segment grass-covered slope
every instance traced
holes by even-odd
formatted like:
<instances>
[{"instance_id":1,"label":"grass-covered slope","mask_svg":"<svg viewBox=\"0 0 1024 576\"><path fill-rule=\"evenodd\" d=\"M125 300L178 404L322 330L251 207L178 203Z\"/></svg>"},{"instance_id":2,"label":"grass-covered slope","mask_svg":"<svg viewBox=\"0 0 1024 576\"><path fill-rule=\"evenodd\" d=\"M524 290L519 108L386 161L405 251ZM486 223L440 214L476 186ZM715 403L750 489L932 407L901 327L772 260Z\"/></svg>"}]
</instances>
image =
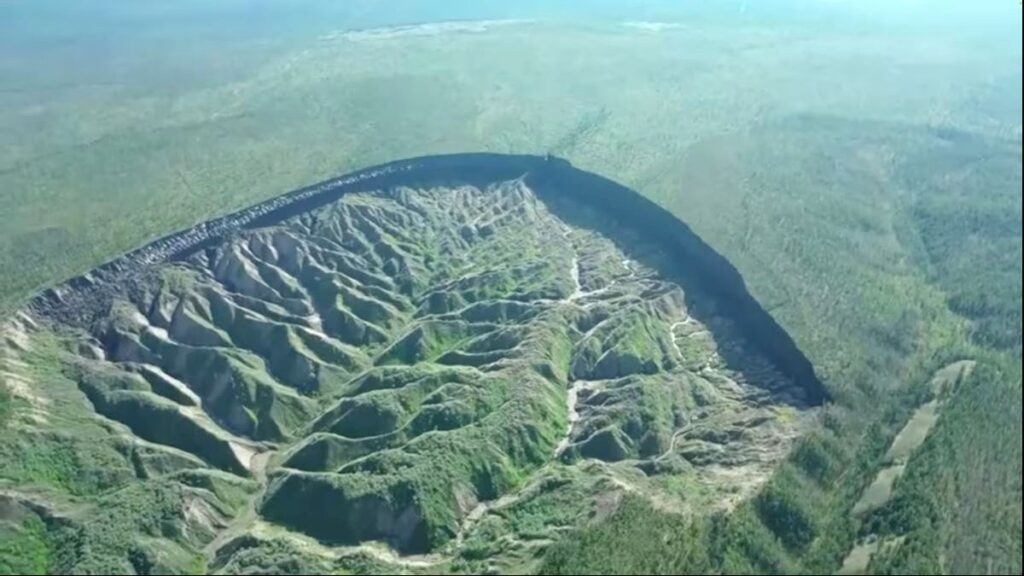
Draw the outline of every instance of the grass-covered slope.
<instances>
[{"instance_id":1,"label":"grass-covered slope","mask_svg":"<svg viewBox=\"0 0 1024 576\"><path fill-rule=\"evenodd\" d=\"M394 554L434 554L416 564L459 571L531 567L560 533L617 510L623 491L655 500L675 514L728 509L754 494L810 422L823 391L801 354L770 319L755 329L743 306L756 307L735 272L686 229L678 237L638 225L642 210L676 222L626 189L577 171L563 161L469 155L417 160L385 181L368 180L359 190L278 210L282 217L208 236L188 232L157 243L175 247L174 259L161 261L149 247L48 293L9 328L10 376L24 380L17 402L37 402L36 420L18 420L28 434L49 434L50 388L34 388L28 357L46 352L52 393L64 395L85 428L118 435L125 477L83 493L64 483L38 494L30 489L46 481L31 469L9 477L11 496L41 509L48 566L84 570L100 565L177 570L206 561L214 569L239 570L281 545L316 545L306 559L330 564L366 555L386 564L412 566ZM103 505L112 492L156 495L168 522L185 522L181 528L131 529L130 522L152 522L149 500L125 510ZM122 532L100 531L83 520L93 506L127 524ZM19 546L30 546L34 521L16 522ZM71 507L66 527L48 511L56 499ZM517 179L486 181L486 175L523 169ZM94 554L69 543L68 537L96 543ZM231 482L233 493L220 493L212 481ZM77 474L92 469L89 461L69 464Z\"/></svg>"}]
</instances>

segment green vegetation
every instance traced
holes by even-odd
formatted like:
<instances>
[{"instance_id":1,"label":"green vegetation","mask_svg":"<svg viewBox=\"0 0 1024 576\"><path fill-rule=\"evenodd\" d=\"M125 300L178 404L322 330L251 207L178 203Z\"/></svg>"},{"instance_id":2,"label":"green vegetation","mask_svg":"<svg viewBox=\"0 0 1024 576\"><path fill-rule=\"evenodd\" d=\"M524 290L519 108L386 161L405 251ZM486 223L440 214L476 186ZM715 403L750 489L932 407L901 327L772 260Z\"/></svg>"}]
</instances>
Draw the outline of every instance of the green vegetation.
<instances>
[{"instance_id":1,"label":"green vegetation","mask_svg":"<svg viewBox=\"0 0 1024 576\"><path fill-rule=\"evenodd\" d=\"M910 210L922 242L930 275L948 296L950 309L973 320L972 335L980 344L1021 354L1021 274L1016 274L1021 260L1021 196L1010 183L1021 180L1020 146L980 140L968 135L956 134L963 139L953 150L943 147L908 162L901 176L903 186L917 183Z\"/></svg>"},{"instance_id":2,"label":"green vegetation","mask_svg":"<svg viewBox=\"0 0 1024 576\"><path fill-rule=\"evenodd\" d=\"M109 319L110 340L31 329L27 340L0 333L0 572L395 572L835 572L858 544L874 546L862 570L881 573L1021 572L1021 96L1019 11L1003 18L1010 27L978 34L966 20L955 33L925 21L879 27L850 19L842 26L773 16L767 8L663 24L552 20L482 27L419 27L353 36L327 28L382 23L368 15L247 27L223 16L160 23L142 8L99 35L86 16L34 38L20 7L1 8L0 121L0 310L9 317L31 294L158 236L351 169L410 156L468 150L557 154L639 191L679 216L738 268L750 290L810 358L835 402L815 416L766 396L720 394L728 385L775 381L769 371L708 361L731 340L728 330L708 322L713 337L692 336L671 297L653 308L620 302L562 315L541 313L523 302L572 296L571 251L554 228L537 237L480 226L470 247L455 249L423 231L403 234L403 218L373 197L349 209L377 223L347 236L341 248L364 259L331 256L337 245L308 248L325 269L273 261L267 232L244 252L197 264L209 277L172 266L143 296L157 300L149 327L137 323L135 301ZM890 459L892 442L929 396L933 372L965 358L978 364L935 413L935 424L874 509L853 511ZM347 528L346 544L394 536L408 522L408 549L443 554L409 561L367 549L318 548L298 533L335 537L338 522L318 527L284 510L319 494L339 511L385 518L378 534ZM629 278L622 254L578 231L572 238L583 293ZM631 8L621 20L677 18L669 7ZM404 3L388 9L403 23L431 19ZM565 388L580 378L576 413L565 404ZM477 500L522 497L479 510ZM652 255L647 268L670 269Z\"/></svg>"},{"instance_id":3,"label":"green vegetation","mask_svg":"<svg viewBox=\"0 0 1024 576\"><path fill-rule=\"evenodd\" d=\"M56 451L66 464L23 458L24 473L10 473L17 486L35 480L84 499L86 509L116 516L98 527L75 524L53 528L53 545L62 555L54 561L60 571L175 569L205 561L233 567L281 565L279 547L309 535L328 548L383 541L400 553L449 552L456 572L536 564L546 547L593 514L613 512L621 486L658 496L661 481L648 482L645 475L684 474L705 505L729 490L747 495L802 427L796 416L808 410L804 391L761 356L753 340L730 323L708 295L689 296L673 280L681 270L654 241L617 227L603 210L579 209L567 195L558 208L575 216L573 225L563 222L519 180L474 188L466 186L360 193L265 229L241 232L220 244L133 280L87 334L58 326L53 334L12 326L27 333L11 353L53 366L46 380L62 393L76 391L121 434L121 456L131 473L113 493L126 499L109 503L107 486L83 494L63 476L88 467L74 451ZM714 466L750 466L741 478L717 482L696 472ZM285 536L245 545L245 537L265 520ZM684 352L676 341L697 337L705 346ZM681 507L685 490L663 494ZM316 553L326 565L333 565L332 553Z\"/></svg>"},{"instance_id":4,"label":"green vegetation","mask_svg":"<svg viewBox=\"0 0 1024 576\"><path fill-rule=\"evenodd\" d=\"M194 458L155 446L133 442L118 429L96 418L78 387L62 373L63 341L41 334L33 339L32 351L20 356L31 369L21 374L31 378L33 398L16 402L0 438L0 455L5 463L0 481L0 502L17 510L24 506L6 504L7 494L12 490L35 504L24 513L25 519L10 526L6 518L0 525L0 533L4 533L3 573L140 573L143 565L153 570L186 572L200 560L195 551L196 544L210 539L217 526L208 519L231 517L249 498L243 495L253 487L235 476L222 477L186 471L202 465Z\"/></svg>"},{"instance_id":5,"label":"green vegetation","mask_svg":"<svg viewBox=\"0 0 1024 576\"><path fill-rule=\"evenodd\" d=\"M982 354L975 369L950 397L937 428L907 464L908 473L897 482L894 497L880 509L862 518L850 512L860 493L850 488L868 486L870 475L887 450L886 437L892 439L919 395L909 394L902 410L895 404L867 433L859 453L851 454L839 444L834 432L806 436L791 454L792 465L782 466L758 496L727 516L711 516L702 522L635 503L619 508L623 516L614 516L565 540L546 554L544 569L554 573L680 573L694 572L759 573L835 571L856 538L870 537L883 544L867 570L872 573L957 573L985 563L998 572L1019 572L1020 526L1019 472L1020 370L1016 365L991 354ZM846 480L827 472L845 468ZM985 425L976 422L977 414L987 415ZM621 550L643 549L637 556ZM949 361L947 357L937 357L936 365ZM630 514L644 520L627 521Z\"/></svg>"},{"instance_id":6,"label":"green vegetation","mask_svg":"<svg viewBox=\"0 0 1024 576\"><path fill-rule=\"evenodd\" d=\"M50 548L45 525L41 520L35 517L31 517L14 526L10 526L5 522L0 525L0 574L39 574L46 573L50 565Z\"/></svg>"},{"instance_id":7,"label":"green vegetation","mask_svg":"<svg viewBox=\"0 0 1024 576\"><path fill-rule=\"evenodd\" d=\"M555 546L548 553L539 572L547 574L705 574L713 570L706 546L707 535L701 532L701 526L680 517L653 509L645 500L627 496L612 516L597 525L581 530L579 534ZM629 543L629 554L608 546L611 542Z\"/></svg>"},{"instance_id":8,"label":"green vegetation","mask_svg":"<svg viewBox=\"0 0 1024 576\"><path fill-rule=\"evenodd\" d=\"M1021 540L1013 536L1021 531L1021 443L1015 439L1021 432L1020 363L985 357L978 365L951 400L936 428L920 451L914 454L892 500L869 520L870 529L884 536L905 538L901 546L893 548L873 560L871 570L880 573L918 573L925 574L972 572L980 565L995 573L1017 573L1021 571Z\"/></svg>"}]
</instances>

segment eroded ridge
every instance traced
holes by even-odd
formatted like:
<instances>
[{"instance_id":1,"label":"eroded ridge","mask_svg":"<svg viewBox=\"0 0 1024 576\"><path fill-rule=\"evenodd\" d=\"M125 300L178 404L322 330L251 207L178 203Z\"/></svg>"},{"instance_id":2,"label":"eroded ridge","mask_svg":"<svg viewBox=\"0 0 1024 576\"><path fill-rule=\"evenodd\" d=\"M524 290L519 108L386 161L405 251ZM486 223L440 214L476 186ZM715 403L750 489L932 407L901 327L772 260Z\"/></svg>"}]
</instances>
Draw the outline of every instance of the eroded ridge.
<instances>
[{"instance_id":1,"label":"eroded ridge","mask_svg":"<svg viewBox=\"0 0 1024 576\"><path fill-rule=\"evenodd\" d=\"M176 264L165 265L133 300L119 300L83 348L80 385L100 414L121 421L142 438L189 452L216 469L252 475L258 454L280 450L258 509L265 518L336 544L385 539L402 551L425 552L451 539L476 502L498 498L551 459L637 460L650 473L680 458L713 474L720 468L768 466L797 428L775 408L802 406L801 392L755 353L746 350L747 366L728 367L718 349L742 350L728 322L709 312L697 321L681 288L657 270L659 252L636 237L629 240L647 264L627 257L611 239L558 220L520 179L481 188L392 189L346 196L338 202L271 227L249 231ZM578 206L582 218L601 218Z\"/></svg>"},{"instance_id":2,"label":"eroded ridge","mask_svg":"<svg viewBox=\"0 0 1024 576\"><path fill-rule=\"evenodd\" d=\"M644 231L621 223L612 211L579 201L579 194L553 195L551 186L525 172L521 177L482 182L399 183L342 195L332 201L263 226L240 229L177 260L151 263L112 293L105 313L77 334L67 371L100 417L117 422L145 448L133 463L143 479L206 468L257 485L240 511L218 516L203 547L218 566L229 565L234 551L256 533L313 539L335 551L381 541L400 554L452 553L479 530L501 521L495 510L526 506L553 490L571 494L586 482L596 503L611 489L653 494L642 479L681 474L706 487L712 501L728 507L762 482L813 413L817 391L804 388L755 344L726 302L693 281L690 263Z\"/></svg>"}]
</instances>

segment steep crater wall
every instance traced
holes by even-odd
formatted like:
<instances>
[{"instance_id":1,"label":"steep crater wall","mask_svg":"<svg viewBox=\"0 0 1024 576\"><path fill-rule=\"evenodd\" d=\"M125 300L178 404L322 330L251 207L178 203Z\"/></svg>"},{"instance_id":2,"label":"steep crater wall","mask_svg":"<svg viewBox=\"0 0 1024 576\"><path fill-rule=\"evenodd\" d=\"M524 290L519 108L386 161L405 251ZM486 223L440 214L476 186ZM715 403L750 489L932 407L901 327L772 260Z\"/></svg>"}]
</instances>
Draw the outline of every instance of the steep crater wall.
<instances>
[{"instance_id":1,"label":"steep crater wall","mask_svg":"<svg viewBox=\"0 0 1024 576\"><path fill-rule=\"evenodd\" d=\"M329 204L347 194L398 186L414 187L476 185L522 177L545 201L567 196L608 215L613 220L661 244L667 252L685 264L680 280L684 288L697 290L717 300L723 312L734 321L757 348L805 391L808 401L818 404L828 399L828 393L815 374L813 366L782 327L752 297L738 271L678 218L637 192L598 175L575 168L568 161L553 157L469 153L407 159L373 167L306 187L256 205L161 238L46 291L31 300L28 309L35 315L58 323L86 327L107 315L115 296L130 292L155 264L183 259L228 239L240 231L268 226Z\"/></svg>"}]
</instances>

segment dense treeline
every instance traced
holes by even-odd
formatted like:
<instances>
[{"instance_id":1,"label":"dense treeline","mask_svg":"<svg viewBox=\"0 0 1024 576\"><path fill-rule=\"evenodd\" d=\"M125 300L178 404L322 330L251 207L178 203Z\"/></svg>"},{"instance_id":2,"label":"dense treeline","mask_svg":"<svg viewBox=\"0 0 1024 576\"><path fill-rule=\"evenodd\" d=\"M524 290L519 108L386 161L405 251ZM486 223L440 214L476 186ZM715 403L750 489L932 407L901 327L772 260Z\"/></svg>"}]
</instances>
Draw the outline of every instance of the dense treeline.
<instances>
[{"instance_id":1,"label":"dense treeline","mask_svg":"<svg viewBox=\"0 0 1024 576\"><path fill-rule=\"evenodd\" d=\"M1021 364L987 357L979 363L948 404L936 428L910 462L905 475L897 485L893 499L870 519L865 528L884 536L905 537L903 543L876 557L871 570L878 573L955 574L983 571L989 573L1020 573L1022 518L1021 497L1022 427Z\"/></svg>"},{"instance_id":2,"label":"dense treeline","mask_svg":"<svg viewBox=\"0 0 1024 576\"><path fill-rule=\"evenodd\" d=\"M581 530L571 538L567 538L550 550L540 572L551 574L623 574L634 573L667 574L675 573L692 574L706 573L713 569L712 555L707 546L709 535L707 527L700 523L683 521L679 516L654 509L645 499L627 496L613 515L607 520ZM628 553L620 546L614 544L628 544Z\"/></svg>"},{"instance_id":3,"label":"dense treeline","mask_svg":"<svg viewBox=\"0 0 1024 576\"><path fill-rule=\"evenodd\" d=\"M1019 147L999 146L985 141L969 139L953 149L938 149L926 158L916 158L906 163L902 176L906 184L916 188L910 211L925 251L929 274L947 295L950 309L973 321L973 337L978 343L998 349L1021 353L1022 279L1021 273L1022 245L1021 161Z\"/></svg>"},{"instance_id":4,"label":"dense treeline","mask_svg":"<svg viewBox=\"0 0 1024 576\"><path fill-rule=\"evenodd\" d=\"M823 413L823 428L800 440L787 462L756 496L731 513L689 518L657 508L645 500L628 495L610 517L569 533L543 557L545 573L727 573L834 572L857 540L871 534L903 543L880 552L869 569L889 573L1021 572L1021 402L1019 357L1021 344L1021 221L1019 148L999 151L980 145L962 156L944 158L929 147L920 159L903 159L897 173L906 201L889 211L890 192L873 199L855 178L830 188L792 178L818 175L825 183L839 175L866 171L833 158L856 158L855 150L829 150L821 163L788 167L785 163L763 161L756 165L773 169L752 179L762 189L750 195L751 249L773 276L761 276L748 265L741 268L762 302L778 302L791 307L778 313L819 369L827 367L826 382L838 403ZM964 358L978 358L977 369L947 404L936 428L911 460L889 503L862 520L850 511L881 465L893 438L927 394L929 377L937 368ZM970 321L971 346L950 310ZM920 268L902 267L907 254L920 256ZM834 138L862 145L854 133ZM908 141L892 140L894 149L908 150ZM901 245L889 245L890 233L898 235ZM22 542L38 542L27 529ZM960 141L955 149L971 148L972 143ZM3 421L4 401L0 395L0 427Z\"/></svg>"},{"instance_id":5,"label":"dense treeline","mask_svg":"<svg viewBox=\"0 0 1024 576\"><path fill-rule=\"evenodd\" d=\"M856 541L872 533L880 538L906 536L905 547L894 547L895 555L878 559L873 571L899 573L957 573L990 564L1000 572L1021 570L1008 559L1020 558L1020 369L1014 373L1000 357L965 345L941 350L905 372L912 383L872 418L867 426L851 426L840 409L832 407L823 415L824 428L801 439L787 461L753 499L742 504L732 513L690 518L658 509L637 497L627 497L613 516L571 535L547 552L542 572L561 574L590 573L834 573ZM880 467L892 441L915 408L931 395L929 383L935 370L971 355L980 355L977 370L953 395L941 424L908 467L908 475L897 486L897 495L886 507L861 520L852 513L853 507ZM943 567L938 563L946 549L953 553ZM975 425L979 413L992 418L982 425Z\"/></svg>"}]
</instances>

